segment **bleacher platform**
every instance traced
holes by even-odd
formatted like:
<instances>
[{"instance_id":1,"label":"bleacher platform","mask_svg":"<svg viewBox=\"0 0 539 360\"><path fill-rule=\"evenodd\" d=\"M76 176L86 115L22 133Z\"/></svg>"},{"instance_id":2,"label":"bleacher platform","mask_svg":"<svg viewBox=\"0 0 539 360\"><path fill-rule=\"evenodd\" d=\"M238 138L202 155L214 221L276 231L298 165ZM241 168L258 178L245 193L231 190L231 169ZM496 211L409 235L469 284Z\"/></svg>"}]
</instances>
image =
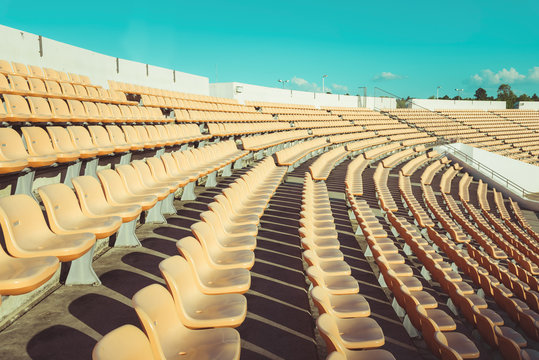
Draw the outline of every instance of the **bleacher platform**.
<instances>
[{"instance_id":1,"label":"bleacher platform","mask_svg":"<svg viewBox=\"0 0 539 360\"><path fill-rule=\"evenodd\" d=\"M539 112L525 110L486 111L397 109L377 110L236 100L167 90L110 80L107 88L93 84L88 76L0 60L0 224L3 236L0 252L0 358L5 359L300 359L539 359L539 229L537 215L497 188L465 171L463 165L442 154L437 146L456 141L539 166Z\"/></svg>"}]
</instances>

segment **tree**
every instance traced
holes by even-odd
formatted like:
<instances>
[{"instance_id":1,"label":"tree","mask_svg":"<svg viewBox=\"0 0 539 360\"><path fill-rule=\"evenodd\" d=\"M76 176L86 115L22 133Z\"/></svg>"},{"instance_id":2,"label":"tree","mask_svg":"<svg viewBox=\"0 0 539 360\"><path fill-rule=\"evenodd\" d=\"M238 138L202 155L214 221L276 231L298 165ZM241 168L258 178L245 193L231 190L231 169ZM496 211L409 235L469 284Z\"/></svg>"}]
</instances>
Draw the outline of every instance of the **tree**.
<instances>
[{"instance_id":1,"label":"tree","mask_svg":"<svg viewBox=\"0 0 539 360\"><path fill-rule=\"evenodd\" d=\"M487 98L487 92L486 90L482 88L478 88L475 93L475 95L474 95L477 100L486 100Z\"/></svg>"},{"instance_id":2,"label":"tree","mask_svg":"<svg viewBox=\"0 0 539 360\"><path fill-rule=\"evenodd\" d=\"M403 98L399 98L396 100L397 104L397 108L406 108L406 102L411 98L409 97L405 98L407 99Z\"/></svg>"},{"instance_id":3,"label":"tree","mask_svg":"<svg viewBox=\"0 0 539 360\"><path fill-rule=\"evenodd\" d=\"M462 100L462 98L461 97L457 95L457 96L454 97L453 100Z\"/></svg>"},{"instance_id":4,"label":"tree","mask_svg":"<svg viewBox=\"0 0 539 360\"><path fill-rule=\"evenodd\" d=\"M431 96L427 99L435 99L435 96Z\"/></svg>"},{"instance_id":5,"label":"tree","mask_svg":"<svg viewBox=\"0 0 539 360\"><path fill-rule=\"evenodd\" d=\"M532 101L539 101L539 98L535 92L531 98Z\"/></svg>"},{"instance_id":6,"label":"tree","mask_svg":"<svg viewBox=\"0 0 539 360\"><path fill-rule=\"evenodd\" d=\"M498 94L497 100L504 101L506 101L506 106L508 109L512 109L517 99L517 97L512 90L510 85L506 84L501 84L498 89L497 92L497 96Z\"/></svg>"},{"instance_id":7,"label":"tree","mask_svg":"<svg viewBox=\"0 0 539 360\"><path fill-rule=\"evenodd\" d=\"M520 95L517 99L518 102L523 101L530 101L531 99L527 94L524 94Z\"/></svg>"},{"instance_id":8,"label":"tree","mask_svg":"<svg viewBox=\"0 0 539 360\"><path fill-rule=\"evenodd\" d=\"M450 98L447 94L445 95L440 99L446 100L450 100Z\"/></svg>"}]
</instances>

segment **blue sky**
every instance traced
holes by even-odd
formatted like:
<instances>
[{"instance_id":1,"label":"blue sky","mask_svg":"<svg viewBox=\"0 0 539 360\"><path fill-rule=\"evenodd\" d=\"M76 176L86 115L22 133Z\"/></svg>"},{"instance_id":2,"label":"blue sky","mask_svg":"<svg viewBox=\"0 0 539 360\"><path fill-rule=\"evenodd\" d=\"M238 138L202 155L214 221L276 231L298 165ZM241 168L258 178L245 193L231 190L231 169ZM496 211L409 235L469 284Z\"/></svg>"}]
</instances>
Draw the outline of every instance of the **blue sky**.
<instances>
[{"instance_id":1,"label":"blue sky","mask_svg":"<svg viewBox=\"0 0 539 360\"><path fill-rule=\"evenodd\" d=\"M435 95L437 86L441 86L440 95L456 96L455 88L463 88L463 96L472 96L480 85L494 96L500 83L509 83L516 93L539 94L539 2L535 0L501 1L497 0L409 1L387 0L383 2L298 0L248 1L244 0L198 1L111 1L95 0L91 2L63 1L31 1L1 0L0 23L5 25L106 54L209 77L211 82L237 81L267 86L279 86L278 79L290 79L289 88L305 90L319 90L322 85L322 75L328 74L325 85L335 93L357 93L358 86L367 86L370 95L376 86L400 96L425 97Z\"/></svg>"}]
</instances>

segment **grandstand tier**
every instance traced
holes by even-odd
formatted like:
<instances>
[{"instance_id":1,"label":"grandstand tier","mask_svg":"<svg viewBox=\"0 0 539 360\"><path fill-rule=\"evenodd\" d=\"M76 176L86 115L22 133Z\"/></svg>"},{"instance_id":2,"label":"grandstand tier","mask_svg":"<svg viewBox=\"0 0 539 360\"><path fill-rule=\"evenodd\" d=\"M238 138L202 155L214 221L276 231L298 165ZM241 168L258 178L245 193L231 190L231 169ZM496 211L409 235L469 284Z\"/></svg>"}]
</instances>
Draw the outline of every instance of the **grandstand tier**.
<instances>
[{"instance_id":1,"label":"grandstand tier","mask_svg":"<svg viewBox=\"0 0 539 360\"><path fill-rule=\"evenodd\" d=\"M520 198L469 172L440 146L452 142L463 143L537 166L539 113L531 111L430 111L410 109L376 110L235 100L180 92L110 80L107 88L93 84L88 76L2 60L0 64L0 224L3 234L0 258L0 357L8 359L170 359L174 358L219 359L392 359L401 358L446 359L537 358L539 347L539 228L536 214L519 205Z\"/></svg>"}]
</instances>

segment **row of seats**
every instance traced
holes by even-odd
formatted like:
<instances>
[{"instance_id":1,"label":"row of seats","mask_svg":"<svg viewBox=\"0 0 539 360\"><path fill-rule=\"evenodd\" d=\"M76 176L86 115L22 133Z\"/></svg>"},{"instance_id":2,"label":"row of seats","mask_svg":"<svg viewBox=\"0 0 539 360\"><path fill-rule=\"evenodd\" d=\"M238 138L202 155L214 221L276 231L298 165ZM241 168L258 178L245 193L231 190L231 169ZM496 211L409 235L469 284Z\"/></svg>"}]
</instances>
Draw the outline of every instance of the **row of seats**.
<instances>
[{"instance_id":1,"label":"row of seats","mask_svg":"<svg viewBox=\"0 0 539 360\"><path fill-rule=\"evenodd\" d=\"M21 76L25 78L33 78L67 82L89 86L92 85L88 76L71 73L67 73L49 68L42 68L38 66L32 65L27 66L24 64L16 62L9 62L5 60L0 60L0 74Z\"/></svg>"},{"instance_id":2,"label":"row of seats","mask_svg":"<svg viewBox=\"0 0 539 360\"><path fill-rule=\"evenodd\" d=\"M186 237L177 242L178 249L183 256L173 256L162 261L159 267L169 291L157 284L147 286L133 296L133 304L148 338L139 330L127 325L114 330L97 343L93 352L93 360L132 359L175 359L179 355L196 358L221 359L240 359L240 340L238 332L229 328L239 326L246 318L247 302L243 294L250 288L250 275L248 270L253 266L259 219L285 173L285 169L276 167L272 159L267 158L229 186L208 205L209 210L200 214L202 220L191 227L194 237ZM130 343L137 340L135 350Z\"/></svg>"},{"instance_id":3,"label":"row of seats","mask_svg":"<svg viewBox=\"0 0 539 360\"><path fill-rule=\"evenodd\" d=\"M313 155L322 152L322 150L330 145L325 137L321 137L304 141L297 144L276 152L276 160L278 165L283 166L289 166L290 171L295 167L299 166L302 162L309 159Z\"/></svg>"},{"instance_id":4,"label":"row of seats","mask_svg":"<svg viewBox=\"0 0 539 360\"><path fill-rule=\"evenodd\" d=\"M109 90L89 85L73 84L70 82L66 82L51 80L44 80L37 78L27 78L15 75L9 75L5 76L0 73L0 93L18 95L30 97L35 97L54 98L68 100L88 101L94 103L105 103L129 105L138 105L138 101L133 101L127 100L126 95L120 91Z\"/></svg>"},{"instance_id":5,"label":"row of seats","mask_svg":"<svg viewBox=\"0 0 539 360\"><path fill-rule=\"evenodd\" d=\"M488 282L488 286L486 293L493 296L499 306L510 314L512 313L520 315L511 317L519 323L526 333L537 340L537 328L529 323L535 321L533 318L539 316L534 312L526 313L527 306L519 311L515 306L508 306L507 295L512 296L512 291L503 292L507 289L501 286L496 279L494 284L492 280ZM491 323L485 321L481 328L477 321L478 315L473 313L474 309L469 307L469 302L462 302L462 294L450 292L453 303L466 314L469 314L468 320L482 331L485 338L490 340L491 345L495 346L499 342L506 342L508 338L520 347L525 347L527 343L523 337L508 327L495 336L490 335L496 330L483 327ZM443 249L459 268L467 274L473 274L472 279L476 279L478 285L485 284L477 276L477 262L471 260L468 254L457 249L454 244L450 244L436 233L431 227L428 231L430 239L434 241L439 247ZM430 204L427 202L430 208L454 241L461 242L451 232L449 227L442 217L443 210L437 205L432 203L436 200L432 199ZM479 309L482 307L486 309L486 304L483 299L478 299L476 295L469 295L468 300L472 297L471 304ZM500 319L498 315L497 325L501 326ZM504 340L498 340L503 336ZM508 302L515 305L511 300Z\"/></svg>"},{"instance_id":6,"label":"row of seats","mask_svg":"<svg viewBox=\"0 0 539 360\"><path fill-rule=\"evenodd\" d=\"M20 95L2 94L5 104L0 101L0 121L11 123L13 122L52 123L103 123L172 122L173 118L166 118L159 109L130 105L123 105L100 103L70 99L66 100L57 98L49 98L29 96L26 98Z\"/></svg>"},{"instance_id":7,"label":"row of seats","mask_svg":"<svg viewBox=\"0 0 539 360\"><path fill-rule=\"evenodd\" d=\"M208 135L201 135L198 126L170 124L165 126L161 125L149 126L133 126L125 125L120 128L116 125L100 126L70 126L66 127L56 126L49 126L44 129L40 127L22 127L21 131L24 139L12 128L0 128L0 140L2 144L2 152L0 156L0 173L10 173L17 172L27 167L37 168L50 165L56 162L62 163L108 155L114 153L125 153L131 151L177 145L189 142L207 139Z\"/></svg>"},{"instance_id":8,"label":"row of seats","mask_svg":"<svg viewBox=\"0 0 539 360\"><path fill-rule=\"evenodd\" d=\"M327 180L332 169L338 165L345 160L349 153L349 152L343 144L321 155L310 165L309 170L314 181L315 180Z\"/></svg>"},{"instance_id":9,"label":"row of seats","mask_svg":"<svg viewBox=\"0 0 539 360\"><path fill-rule=\"evenodd\" d=\"M304 179L304 184L302 196L302 207L299 232L303 249L303 258L309 266L306 273L313 286L309 293L319 311L317 327L326 344L329 355L328 359L337 358L335 352L347 359L394 359L392 354L384 350L371 350L383 346L385 342L383 331L375 320L369 317L370 313L369 304L359 292L358 281L351 276L351 270L339 248L338 234L336 230L328 195L327 188L324 183L315 183L310 174L306 173Z\"/></svg>"}]
</instances>

